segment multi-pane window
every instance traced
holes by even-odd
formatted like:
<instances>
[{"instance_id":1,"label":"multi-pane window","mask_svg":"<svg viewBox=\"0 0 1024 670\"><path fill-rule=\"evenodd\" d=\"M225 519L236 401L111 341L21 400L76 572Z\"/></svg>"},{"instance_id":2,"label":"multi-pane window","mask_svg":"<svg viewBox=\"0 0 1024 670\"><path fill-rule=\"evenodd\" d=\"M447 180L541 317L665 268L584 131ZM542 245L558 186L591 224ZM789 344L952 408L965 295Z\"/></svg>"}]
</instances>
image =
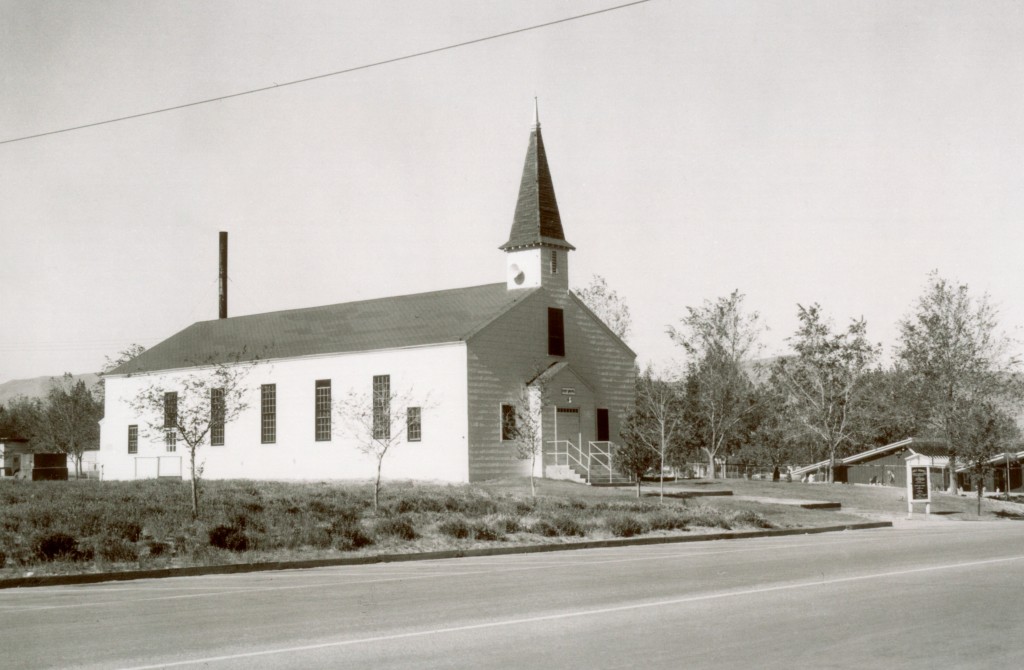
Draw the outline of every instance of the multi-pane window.
<instances>
[{"instance_id":1,"label":"multi-pane window","mask_svg":"<svg viewBox=\"0 0 1024 670\"><path fill-rule=\"evenodd\" d=\"M331 406L332 402L331 391L331 380L317 380L315 383L315 441L330 441L332 429L331 426Z\"/></svg>"},{"instance_id":2,"label":"multi-pane window","mask_svg":"<svg viewBox=\"0 0 1024 670\"><path fill-rule=\"evenodd\" d=\"M276 442L276 384L263 384L261 387L261 443L266 444L271 444Z\"/></svg>"},{"instance_id":3,"label":"multi-pane window","mask_svg":"<svg viewBox=\"0 0 1024 670\"><path fill-rule=\"evenodd\" d=\"M516 416L514 406L509 404L501 404L501 440L506 441L515 439L516 435Z\"/></svg>"},{"instance_id":4,"label":"multi-pane window","mask_svg":"<svg viewBox=\"0 0 1024 670\"><path fill-rule=\"evenodd\" d=\"M211 446L223 446L225 443L225 396L223 388L212 388L210 392L211 410L211 419L210 430Z\"/></svg>"},{"instance_id":5,"label":"multi-pane window","mask_svg":"<svg viewBox=\"0 0 1024 670\"><path fill-rule=\"evenodd\" d=\"M177 412L178 396L177 392L164 392L164 428L175 428L177 420Z\"/></svg>"},{"instance_id":6,"label":"multi-pane window","mask_svg":"<svg viewBox=\"0 0 1024 670\"><path fill-rule=\"evenodd\" d=\"M421 441L422 437L421 407L409 407L407 411L407 438L409 442Z\"/></svg>"},{"instance_id":7,"label":"multi-pane window","mask_svg":"<svg viewBox=\"0 0 1024 670\"><path fill-rule=\"evenodd\" d=\"M556 356L565 356L565 351L563 310L558 308L548 308L548 343L549 355Z\"/></svg>"},{"instance_id":8,"label":"multi-pane window","mask_svg":"<svg viewBox=\"0 0 1024 670\"><path fill-rule=\"evenodd\" d=\"M165 444L167 452L176 452L176 431L172 429L165 432Z\"/></svg>"},{"instance_id":9,"label":"multi-pane window","mask_svg":"<svg viewBox=\"0 0 1024 670\"><path fill-rule=\"evenodd\" d=\"M136 454L138 451L138 425L128 425L128 445L127 449L129 454Z\"/></svg>"},{"instance_id":10,"label":"multi-pane window","mask_svg":"<svg viewBox=\"0 0 1024 670\"><path fill-rule=\"evenodd\" d=\"M373 377L373 439L384 440L390 439L391 435L390 404L391 397L390 386L390 375L378 375Z\"/></svg>"}]
</instances>

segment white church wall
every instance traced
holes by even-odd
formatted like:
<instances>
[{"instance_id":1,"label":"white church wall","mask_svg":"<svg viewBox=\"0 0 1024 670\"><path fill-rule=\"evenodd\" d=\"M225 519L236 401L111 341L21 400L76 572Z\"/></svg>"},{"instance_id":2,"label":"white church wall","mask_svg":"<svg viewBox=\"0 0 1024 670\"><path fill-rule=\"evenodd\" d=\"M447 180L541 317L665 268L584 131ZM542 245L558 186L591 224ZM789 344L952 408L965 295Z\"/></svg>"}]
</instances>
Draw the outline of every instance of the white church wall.
<instances>
[{"instance_id":1,"label":"white church wall","mask_svg":"<svg viewBox=\"0 0 1024 670\"><path fill-rule=\"evenodd\" d=\"M264 361L254 367L246 378L248 409L225 427L225 446L204 445L198 450L206 479L240 478L286 480L315 479L361 479L375 476L375 459L360 452L351 428L345 425L337 410L333 412L331 441L315 441L315 381L329 378L335 407L351 390L369 395L374 375L389 375L392 393L409 393L412 406L422 406L422 441L409 442L407 437L394 445L384 460L383 475L387 478L407 478L468 481L466 351L464 342L426 347ZM130 479L172 474L188 478L188 452L180 439L175 453L167 453L162 430L150 435L145 421L131 410L129 402L158 377L166 390L174 390L174 382L195 371L190 370L107 378L106 415L102 424L100 461L105 479ZM260 387L264 384L276 384L276 441L271 444L261 444L261 414ZM138 454L128 454L128 425L138 425Z\"/></svg>"}]
</instances>

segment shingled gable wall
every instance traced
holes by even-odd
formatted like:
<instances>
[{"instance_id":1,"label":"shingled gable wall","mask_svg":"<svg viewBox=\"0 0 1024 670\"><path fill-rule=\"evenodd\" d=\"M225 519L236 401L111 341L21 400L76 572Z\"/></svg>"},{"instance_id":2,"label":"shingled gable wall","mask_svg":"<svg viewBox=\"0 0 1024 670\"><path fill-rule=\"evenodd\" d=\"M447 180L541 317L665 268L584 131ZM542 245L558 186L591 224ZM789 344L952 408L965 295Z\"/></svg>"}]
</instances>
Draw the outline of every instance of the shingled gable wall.
<instances>
[{"instance_id":1,"label":"shingled gable wall","mask_svg":"<svg viewBox=\"0 0 1024 670\"><path fill-rule=\"evenodd\" d=\"M514 445L500 440L500 405L515 400L521 385L555 362L566 361L576 375L587 383L593 393L593 404L585 407L577 400L565 407L579 407L584 441L596 439L596 408L609 409L611 440L618 440L619 431L634 402L634 355L572 295L564 291L541 289L469 338L467 344L469 444L469 481L529 474L529 462L517 459ZM550 306L564 309L566 356L556 357L547 355L547 310ZM565 401L554 388L549 395L558 398L557 403L561 407ZM545 421L545 439L550 439L549 421ZM545 418L552 411L545 408Z\"/></svg>"}]
</instances>

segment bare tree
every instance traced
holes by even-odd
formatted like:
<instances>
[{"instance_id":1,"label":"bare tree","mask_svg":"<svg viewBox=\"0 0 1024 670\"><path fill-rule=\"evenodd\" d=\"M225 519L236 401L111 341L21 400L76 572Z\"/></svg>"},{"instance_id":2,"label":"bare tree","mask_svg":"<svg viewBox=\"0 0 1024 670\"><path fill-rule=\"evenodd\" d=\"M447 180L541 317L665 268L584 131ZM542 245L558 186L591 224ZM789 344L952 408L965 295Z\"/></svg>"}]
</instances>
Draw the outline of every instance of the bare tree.
<instances>
[{"instance_id":1,"label":"bare tree","mask_svg":"<svg viewBox=\"0 0 1024 670\"><path fill-rule=\"evenodd\" d=\"M74 460L75 478L81 477L81 465L85 450L99 448L99 421L103 415L103 408L82 380L75 380L71 374L66 373L60 378L51 378L50 387L40 413L36 437L42 448L66 454Z\"/></svg>"},{"instance_id":2,"label":"bare tree","mask_svg":"<svg viewBox=\"0 0 1024 670\"><path fill-rule=\"evenodd\" d=\"M720 298L714 302L707 301L700 307L688 307L680 329L669 327L668 334L687 354L688 393L692 402L692 430L708 460L710 479L716 476L716 457L725 450L746 416L754 408L751 401L753 385L746 369L760 349L759 339L763 329L758 312L745 313L743 309L744 294L735 291L727 297Z\"/></svg>"},{"instance_id":3,"label":"bare tree","mask_svg":"<svg viewBox=\"0 0 1024 670\"><path fill-rule=\"evenodd\" d=\"M239 417L249 406L248 398L251 390L243 383L258 360L246 361L244 353L232 357L232 361L205 366L185 375L168 379L158 378L142 389L129 402L130 407L141 417L146 427L144 435L153 440L163 439L184 442L189 458L193 519L199 516L200 483L204 466L197 453L200 448L210 442L211 434L215 432L222 434L225 427Z\"/></svg>"},{"instance_id":4,"label":"bare tree","mask_svg":"<svg viewBox=\"0 0 1024 670\"><path fill-rule=\"evenodd\" d=\"M646 450L655 454L659 468L659 495L663 500L664 490L664 471L667 457L673 442L680 438L684 430L678 381L658 378L650 364L636 379L636 398L634 410L629 417L621 434L630 455L620 454L620 458L630 461L632 471L644 461L642 454Z\"/></svg>"},{"instance_id":5,"label":"bare tree","mask_svg":"<svg viewBox=\"0 0 1024 670\"><path fill-rule=\"evenodd\" d=\"M503 416L501 429L505 436L510 437L515 445L517 458L530 461L530 473L531 495L536 497L535 471L537 458L542 455L542 414L541 407L546 389L546 385L540 378L529 385L524 384L513 402L508 405Z\"/></svg>"},{"instance_id":6,"label":"bare tree","mask_svg":"<svg viewBox=\"0 0 1024 670\"><path fill-rule=\"evenodd\" d=\"M592 312L622 340L627 340L629 336L631 327L631 317L629 308L624 299L614 290L609 287L604 277L595 274L585 288L576 291L577 295Z\"/></svg>"},{"instance_id":7,"label":"bare tree","mask_svg":"<svg viewBox=\"0 0 1024 670\"><path fill-rule=\"evenodd\" d=\"M343 424L347 426L357 441L358 449L375 460L376 468L373 495L374 511L378 512L382 477L382 469L385 458L395 447L406 439L409 429L420 431L423 410L427 404L426 399L419 401L411 388L403 392L391 391L390 375L382 375L374 378L373 388L369 391L350 390L336 403L336 410Z\"/></svg>"},{"instance_id":8,"label":"bare tree","mask_svg":"<svg viewBox=\"0 0 1024 670\"><path fill-rule=\"evenodd\" d=\"M978 438L976 429L985 408L1018 408L1024 392L1021 387L1021 358L1013 353L1015 343L999 331L998 312L987 294L972 296L967 285L950 282L934 271L929 274L926 290L916 303L913 313L900 322L900 341L897 354L911 377L928 427L947 442L950 450L950 471L954 472L962 450L977 451L972 442ZM956 477L951 477L950 492L957 492Z\"/></svg>"},{"instance_id":9,"label":"bare tree","mask_svg":"<svg viewBox=\"0 0 1024 670\"><path fill-rule=\"evenodd\" d=\"M856 434L857 427L853 419L858 408L865 401L866 375L880 354L880 345L871 343L866 337L866 322L862 319L852 321L845 331L833 332L831 324L822 315L819 305L813 304L806 308L798 304L799 329L790 340L796 355L778 359L774 371L788 393L788 402L796 421L820 441L829 460L829 482L834 481L834 469L838 450Z\"/></svg>"}]
</instances>

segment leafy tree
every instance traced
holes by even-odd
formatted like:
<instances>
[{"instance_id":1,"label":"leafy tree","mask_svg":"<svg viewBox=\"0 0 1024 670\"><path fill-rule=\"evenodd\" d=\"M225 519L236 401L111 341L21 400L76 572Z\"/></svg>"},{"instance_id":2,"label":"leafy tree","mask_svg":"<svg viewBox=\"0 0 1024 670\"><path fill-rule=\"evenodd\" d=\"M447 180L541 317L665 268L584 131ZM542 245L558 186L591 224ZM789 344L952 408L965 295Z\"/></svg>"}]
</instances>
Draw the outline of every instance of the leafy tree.
<instances>
[{"instance_id":1,"label":"leafy tree","mask_svg":"<svg viewBox=\"0 0 1024 670\"><path fill-rule=\"evenodd\" d=\"M576 291L577 295L591 311L595 313L621 340L628 340L631 328L631 317L629 308L624 299L615 291L608 286L605 278L600 275L594 275L588 285L584 288Z\"/></svg>"},{"instance_id":2,"label":"leafy tree","mask_svg":"<svg viewBox=\"0 0 1024 670\"><path fill-rule=\"evenodd\" d=\"M44 450L67 454L74 460L76 478L81 477L81 464L85 450L99 449L99 422L103 415L103 408L82 380L77 380L68 372L60 378L50 378L50 388L40 411L36 439L38 447Z\"/></svg>"},{"instance_id":3,"label":"leafy tree","mask_svg":"<svg viewBox=\"0 0 1024 670\"><path fill-rule=\"evenodd\" d=\"M956 462L961 456L980 448L972 442L979 442L978 426L993 408L1007 408L1018 404L1022 398L1020 358L1012 353L1014 343L999 331L998 311L986 294L973 296L967 285L950 282L934 271L929 274L925 292L919 297L912 313L900 322L900 339L897 355L911 377L917 398L923 408L923 420L933 433L945 439L950 448L950 471L956 472ZM956 477L951 477L951 493L956 491Z\"/></svg>"},{"instance_id":4,"label":"leafy tree","mask_svg":"<svg viewBox=\"0 0 1024 670\"><path fill-rule=\"evenodd\" d=\"M10 400L4 405L0 405L0 437L18 437L32 440L39 430L42 411L42 402L37 398L32 398L21 395Z\"/></svg>"},{"instance_id":5,"label":"leafy tree","mask_svg":"<svg viewBox=\"0 0 1024 670\"><path fill-rule=\"evenodd\" d=\"M793 423L786 400L786 394L775 374L766 381L754 387L752 401L753 409L746 417L741 433L741 444L738 456L744 460L762 466L772 468L773 480L779 477L782 468L797 459L800 451L800 433L794 430Z\"/></svg>"},{"instance_id":6,"label":"leafy tree","mask_svg":"<svg viewBox=\"0 0 1024 670\"><path fill-rule=\"evenodd\" d=\"M655 445L649 440L643 438L646 433L644 423L650 419L637 412L633 412L629 416L621 433L624 441L620 444L616 444L613 454L613 462L616 470L629 474L635 478L637 487L636 492L638 499L641 495L642 478L646 472L662 463L663 454L660 445Z\"/></svg>"},{"instance_id":7,"label":"leafy tree","mask_svg":"<svg viewBox=\"0 0 1024 670\"><path fill-rule=\"evenodd\" d=\"M403 392L391 391L390 377L386 377L386 384L384 379L375 380L374 387L368 391L349 390L336 406L336 410L344 424L352 431L360 451L376 461L376 475L374 483L373 498L374 512L379 511L379 501L382 484L382 469L384 459L396 446L405 440L410 418L409 407L418 407L420 417L412 416L414 420L422 420L422 412L426 403L418 401L412 389Z\"/></svg>"},{"instance_id":8,"label":"leafy tree","mask_svg":"<svg viewBox=\"0 0 1024 670\"><path fill-rule=\"evenodd\" d=\"M141 418L146 428L143 434L151 440L168 439L184 442L189 458L192 511L193 518L199 518L200 485L204 464L198 457L198 449L209 443L211 432L223 429L249 408L250 389L243 383L258 361L246 361L244 352L232 357L231 361L204 366L180 377L159 377L140 391L128 403Z\"/></svg>"},{"instance_id":9,"label":"leafy tree","mask_svg":"<svg viewBox=\"0 0 1024 670\"><path fill-rule=\"evenodd\" d=\"M961 428L961 435L964 440L960 445L958 451L959 457L967 467L977 493L977 513L980 517L985 475L993 469L991 463L994 457L1011 450L1018 451L1021 435L1020 430L1013 418L1006 410L990 401L975 403L966 416L965 424Z\"/></svg>"},{"instance_id":10,"label":"leafy tree","mask_svg":"<svg viewBox=\"0 0 1024 670\"><path fill-rule=\"evenodd\" d=\"M644 460L643 451L652 452L660 468L659 495L663 500L664 490L664 468L672 446L681 438L684 430L678 381L660 377L655 374L653 367L649 365L636 379L636 397L634 410L629 416L621 433L625 443L625 453L619 455L623 460L623 467L635 474Z\"/></svg>"},{"instance_id":11,"label":"leafy tree","mask_svg":"<svg viewBox=\"0 0 1024 670\"><path fill-rule=\"evenodd\" d=\"M865 377L880 354L880 345L871 343L866 337L866 322L862 319L852 321L845 331L836 332L823 315L817 303L808 307L798 306L799 327L795 335L789 339L796 355L777 360L775 371L787 390L789 403L796 421L817 438L829 460L829 482L833 482L836 457L842 445L851 442L856 432L855 413L864 401Z\"/></svg>"},{"instance_id":12,"label":"leafy tree","mask_svg":"<svg viewBox=\"0 0 1024 670\"><path fill-rule=\"evenodd\" d=\"M716 477L716 457L723 453L735 438L744 418L754 407L751 401L753 385L747 371L760 348L759 341L762 328L758 312L745 312L743 308L744 295L736 290L727 297L720 298L714 302L706 301L701 307L688 307L680 329L669 327L668 334L687 354L687 391L690 431L707 457L710 478Z\"/></svg>"},{"instance_id":13,"label":"leafy tree","mask_svg":"<svg viewBox=\"0 0 1024 670\"><path fill-rule=\"evenodd\" d=\"M881 446L921 434L923 429L921 418L922 410L913 391L912 379L902 364L898 361L888 369L879 367L867 372L863 380L864 388L862 393L863 401L855 410L855 430L865 443Z\"/></svg>"}]
</instances>

